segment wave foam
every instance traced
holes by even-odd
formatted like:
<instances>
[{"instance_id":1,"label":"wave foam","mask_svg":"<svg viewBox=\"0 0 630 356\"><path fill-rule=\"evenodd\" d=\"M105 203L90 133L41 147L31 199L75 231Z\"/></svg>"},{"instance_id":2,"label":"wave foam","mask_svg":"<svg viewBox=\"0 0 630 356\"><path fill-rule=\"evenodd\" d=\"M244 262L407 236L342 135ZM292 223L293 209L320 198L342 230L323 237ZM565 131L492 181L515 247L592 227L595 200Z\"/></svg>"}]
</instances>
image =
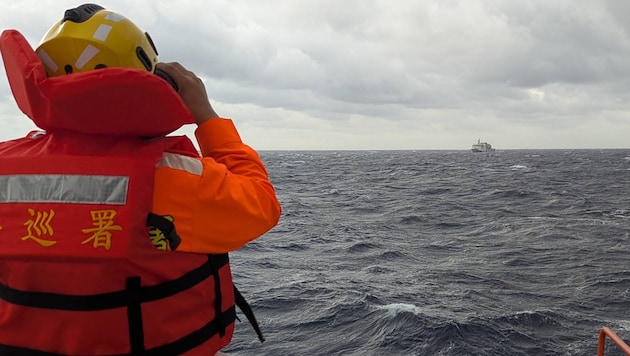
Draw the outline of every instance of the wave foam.
<instances>
[{"instance_id":1,"label":"wave foam","mask_svg":"<svg viewBox=\"0 0 630 356\"><path fill-rule=\"evenodd\" d=\"M402 313L411 313L415 315L421 315L421 308L418 307L412 304L402 303L394 303L378 306L377 309L386 310L391 316L395 316Z\"/></svg>"}]
</instances>

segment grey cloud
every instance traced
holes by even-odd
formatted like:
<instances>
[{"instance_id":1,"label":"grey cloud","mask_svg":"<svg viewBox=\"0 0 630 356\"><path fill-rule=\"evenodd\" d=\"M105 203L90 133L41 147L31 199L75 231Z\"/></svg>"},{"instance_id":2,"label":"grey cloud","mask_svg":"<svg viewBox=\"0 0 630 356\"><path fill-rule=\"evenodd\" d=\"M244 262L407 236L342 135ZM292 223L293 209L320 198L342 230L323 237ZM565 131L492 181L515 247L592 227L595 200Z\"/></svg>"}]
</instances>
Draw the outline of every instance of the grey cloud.
<instances>
[{"instance_id":1,"label":"grey cloud","mask_svg":"<svg viewBox=\"0 0 630 356\"><path fill-rule=\"evenodd\" d=\"M534 128L569 128L597 120L618 123L630 100L630 26L627 22L630 6L623 1L554 0L386 1L382 0L258 1L236 0L228 2L192 0L178 3L144 0L131 2L104 0L105 5L123 13L150 32L156 43L162 60L180 62L205 79L209 94L214 101L234 106L251 105L267 113L277 109L326 122L348 123L356 115L387 121L408 131L412 122L453 132L493 130L511 125L530 125ZM20 29L36 42L55 18L43 7L64 9L76 3L43 1L41 5L28 7L29 0L23 6L0 5L0 21Z\"/></svg>"},{"instance_id":2,"label":"grey cloud","mask_svg":"<svg viewBox=\"0 0 630 356\"><path fill-rule=\"evenodd\" d=\"M607 13L598 2L544 2L515 2L507 4L500 9L509 26L517 36L514 45L508 46L497 61L494 70L484 71L480 79L522 87L542 86L547 84L560 82L582 84L617 80L630 69L627 59L629 50L628 41L615 23L610 21Z\"/></svg>"}]
</instances>

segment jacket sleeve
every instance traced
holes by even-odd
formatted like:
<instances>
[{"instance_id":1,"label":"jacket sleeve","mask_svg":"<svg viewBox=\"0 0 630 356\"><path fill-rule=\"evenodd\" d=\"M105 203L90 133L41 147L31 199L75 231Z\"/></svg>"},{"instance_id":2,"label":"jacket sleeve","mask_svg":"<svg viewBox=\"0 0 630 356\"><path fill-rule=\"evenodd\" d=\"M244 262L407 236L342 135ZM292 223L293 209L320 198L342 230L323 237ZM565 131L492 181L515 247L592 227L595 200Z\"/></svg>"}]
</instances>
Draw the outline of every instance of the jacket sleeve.
<instances>
[{"instance_id":1,"label":"jacket sleeve","mask_svg":"<svg viewBox=\"0 0 630 356\"><path fill-rule=\"evenodd\" d=\"M165 154L156 171L154 199L154 213L161 215L169 215L173 217L177 232L181 239L181 243L177 250L181 251L203 253L223 253L235 250L265 233L278 223L281 212L281 208L262 161L254 150L243 143L231 120L227 119L211 119L199 126L195 132L203 157L195 158L174 154Z\"/></svg>"}]
</instances>

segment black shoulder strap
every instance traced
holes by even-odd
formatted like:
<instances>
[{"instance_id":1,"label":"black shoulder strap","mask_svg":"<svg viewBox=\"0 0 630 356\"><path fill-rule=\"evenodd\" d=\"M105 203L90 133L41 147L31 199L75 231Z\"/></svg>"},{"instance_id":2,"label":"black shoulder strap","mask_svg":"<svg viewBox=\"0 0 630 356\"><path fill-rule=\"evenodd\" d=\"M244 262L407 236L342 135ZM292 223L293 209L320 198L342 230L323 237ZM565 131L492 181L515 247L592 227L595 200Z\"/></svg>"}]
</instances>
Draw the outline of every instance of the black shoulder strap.
<instances>
[{"instance_id":1,"label":"black shoulder strap","mask_svg":"<svg viewBox=\"0 0 630 356\"><path fill-rule=\"evenodd\" d=\"M248 319L255 331L260 341L264 342L265 340L259 325L255 317L252 309L245 299L235 286L234 287L235 303Z\"/></svg>"}]
</instances>

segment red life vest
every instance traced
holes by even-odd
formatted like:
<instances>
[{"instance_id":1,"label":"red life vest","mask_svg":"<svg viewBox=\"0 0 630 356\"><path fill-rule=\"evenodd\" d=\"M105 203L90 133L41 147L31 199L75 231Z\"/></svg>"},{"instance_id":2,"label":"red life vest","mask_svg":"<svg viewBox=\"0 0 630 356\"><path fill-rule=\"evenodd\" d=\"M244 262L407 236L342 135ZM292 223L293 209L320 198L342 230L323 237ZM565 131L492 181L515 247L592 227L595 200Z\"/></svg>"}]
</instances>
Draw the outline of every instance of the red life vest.
<instances>
[{"instance_id":1,"label":"red life vest","mask_svg":"<svg viewBox=\"0 0 630 356\"><path fill-rule=\"evenodd\" d=\"M148 73L125 69L111 69L46 79L41 63L23 37L17 31L5 31L0 39L0 47L14 95L21 109L39 126L48 130L48 134L0 143L0 339L0 354L49 355L212 355L230 342L235 321L235 293L227 255L208 255L157 250L148 239L147 218L151 210L155 165L166 150L196 155L193 145L184 137L147 140L140 137L163 135L191 121L190 113L165 81ZM111 95L114 88L126 96Z\"/></svg>"}]
</instances>

